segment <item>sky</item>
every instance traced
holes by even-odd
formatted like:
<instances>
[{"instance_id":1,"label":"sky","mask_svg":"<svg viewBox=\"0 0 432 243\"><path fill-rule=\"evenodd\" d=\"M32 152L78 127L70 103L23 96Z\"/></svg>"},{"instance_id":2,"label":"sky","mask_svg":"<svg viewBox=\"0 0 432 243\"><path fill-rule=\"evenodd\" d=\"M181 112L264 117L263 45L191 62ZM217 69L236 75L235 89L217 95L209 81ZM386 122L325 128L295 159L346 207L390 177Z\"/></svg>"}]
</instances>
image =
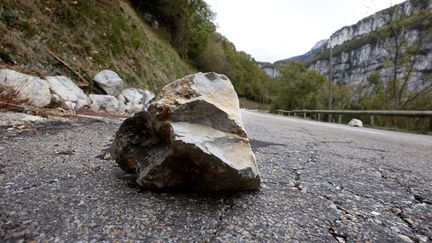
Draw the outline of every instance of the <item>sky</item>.
<instances>
[{"instance_id":1,"label":"sky","mask_svg":"<svg viewBox=\"0 0 432 243\"><path fill-rule=\"evenodd\" d=\"M340 28L357 23L361 19L381 10L404 1L402 0L205 0L216 14L215 22L218 27L218 31L236 45L237 49L249 53L258 61L273 62L279 60L306 53L320 40L327 39Z\"/></svg>"}]
</instances>

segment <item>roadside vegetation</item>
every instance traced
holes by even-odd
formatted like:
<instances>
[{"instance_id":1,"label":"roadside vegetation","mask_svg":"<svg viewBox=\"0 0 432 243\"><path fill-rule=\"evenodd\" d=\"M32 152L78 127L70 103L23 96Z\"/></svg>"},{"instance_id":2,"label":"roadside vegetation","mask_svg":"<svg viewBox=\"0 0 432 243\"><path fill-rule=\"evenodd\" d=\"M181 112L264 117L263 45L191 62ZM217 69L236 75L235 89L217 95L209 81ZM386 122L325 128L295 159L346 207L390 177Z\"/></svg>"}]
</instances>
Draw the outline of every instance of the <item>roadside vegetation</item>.
<instances>
[{"instance_id":1,"label":"roadside vegetation","mask_svg":"<svg viewBox=\"0 0 432 243\"><path fill-rule=\"evenodd\" d=\"M232 82L239 96L261 103L269 103L273 101L274 92L273 85L273 80L265 75L258 67L254 59L248 54L241 51L237 51L233 43L216 31L216 27L213 22L215 14L210 9L208 5L202 0L185 0L171 1L149 0L131 0L132 4L143 17L150 15L154 17L159 23L161 27L159 31L161 35L166 36L182 58L197 70L205 72L213 71L227 75Z\"/></svg>"}]
</instances>

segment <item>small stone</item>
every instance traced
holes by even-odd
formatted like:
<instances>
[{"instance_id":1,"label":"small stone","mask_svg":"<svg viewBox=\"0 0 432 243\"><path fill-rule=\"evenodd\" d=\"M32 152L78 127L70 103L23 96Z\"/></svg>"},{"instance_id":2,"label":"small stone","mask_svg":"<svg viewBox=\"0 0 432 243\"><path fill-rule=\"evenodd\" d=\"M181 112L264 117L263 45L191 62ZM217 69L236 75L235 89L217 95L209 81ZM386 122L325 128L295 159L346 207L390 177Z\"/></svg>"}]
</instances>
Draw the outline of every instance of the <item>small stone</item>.
<instances>
[{"instance_id":1,"label":"small stone","mask_svg":"<svg viewBox=\"0 0 432 243\"><path fill-rule=\"evenodd\" d=\"M349 126L356 127L363 127L363 122L360 120L356 119L352 119L348 124Z\"/></svg>"},{"instance_id":2,"label":"small stone","mask_svg":"<svg viewBox=\"0 0 432 243\"><path fill-rule=\"evenodd\" d=\"M336 237L337 241L341 243L345 243L346 241L344 238L340 237Z\"/></svg>"},{"instance_id":3,"label":"small stone","mask_svg":"<svg viewBox=\"0 0 432 243\"><path fill-rule=\"evenodd\" d=\"M391 230L397 233L399 233L400 232L399 228L398 228L394 226L393 227L392 225Z\"/></svg>"},{"instance_id":4,"label":"small stone","mask_svg":"<svg viewBox=\"0 0 432 243\"><path fill-rule=\"evenodd\" d=\"M108 150L107 153L106 151L103 157L104 160L111 160L112 158L111 154Z\"/></svg>"},{"instance_id":5,"label":"small stone","mask_svg":"<svg viewBox=\"0 0 432 243\"><path fill-rule=\"evenodd\" d=\"M398 208L393 208L391 209L392 213L393 213L397 215L400 215L402 212L402 210Z\"/></svg>"},{"instance_id":6,"label":"small stone","mask_svg":"<svg viewBox=\"0 0 432 243\"><path fill-rule=\"evenodd\" d=\"M336 204L332 203L330 204L330 208L337 210L338 209Z\"/></svg>"},{"instance_id":7,"label":"small stone","mask_svg":"<svg viewBox=\"0 0 432 243\"><path fill-rule=\"evenodd\" d=\"M416 239L417 238L419 242L428 242L429 241L429 237L428 236L420 235L416 235Z\"/></svg>"},{"instance_id":8,"label":"small stone","mask_svg":"<svg viewBox=\"0 0 432 243\"><path fill-rule=\"evenodd\" d=\"M399 238L405 242L411 243L415 243L414 242L412 239L405 235L399 234L399 236L398 234Z\"/></svg>"}]
</instances>

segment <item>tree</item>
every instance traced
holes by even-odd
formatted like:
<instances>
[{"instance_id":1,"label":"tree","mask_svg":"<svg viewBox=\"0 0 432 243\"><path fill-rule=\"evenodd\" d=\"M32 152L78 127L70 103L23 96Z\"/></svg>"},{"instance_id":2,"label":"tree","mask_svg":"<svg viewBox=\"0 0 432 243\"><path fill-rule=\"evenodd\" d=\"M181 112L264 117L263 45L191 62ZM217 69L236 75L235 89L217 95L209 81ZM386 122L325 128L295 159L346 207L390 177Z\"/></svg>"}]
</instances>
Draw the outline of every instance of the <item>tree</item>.
<instances>
[{"instance_id":1,"label":"tree","mask_svg":"<svg viewBox=\"0 0 432 243\"><path fill-rule=\"evenodd\" d=\"M142 13L151 13L161 24L161 26L167 30L170 37L170 41L182 58L187 60L191 65L201 71L222 73L228 76L233 83L238 95L263 103L270 100L268 90L271 90L272 83L267 81L269 78L261 71L253 58L248 53L237 51L233 43L223 36L216 32L216 27L213 21L215 15L204 0L130 0L137 9Z\"/></svg>"},{"instance_id":2,"label":"tree","mask_svg":"<svg viewBox=\"0 0 432 243\"><path fill-rule=\"evenodd\" d=\"M411 102L422 96L432 92L432 81L429 75L423 76L423 80L417 80L417 83L413 83L414 79L414 75L417 71L415 65L419 58L420 48L424 43L426 37L432 34L431 29L426 27L431 25L432 15L428 10L417 15L402 18L399 14L399 6L393 7L393 14L392 19L387 30L387 35L389 40L384 47L389 55L387 62L392 70L391 75L388 79L386 94L392 100L395 107L400 108L404 108ZM407 37L410 29L414 24L423 31L413 42Z\"/></svg>"},{"instance_id":3,"label":"tree","mask_svg":"<svg viewBox=\"0 0 432 243\"><path fill-rule=\"evenodd\" d=\"M167 29L170 36L171 42L183 59L196 57L197 53L205 48L216 29L212 21L215 15L210 9L207 3L203 0L130 0L133 5L142 13L149 13L155 16L158 21Z\"/></svg>"},{"instance_id":4,"label":"tree","mask_svg":"<svg viewBox=\"0 0 432 243\"><path fill-rule=\"evenodd\" d=\"M325 103L319 100L320 94L325 88L324 87L326 81L325 77L316 71L306 68L304 64L300 62L294 61L278 67L281 74L280 81L280 90L277 101L279 107L290 110L301 109L315 109Z\"/></svg>"}]
</instances>

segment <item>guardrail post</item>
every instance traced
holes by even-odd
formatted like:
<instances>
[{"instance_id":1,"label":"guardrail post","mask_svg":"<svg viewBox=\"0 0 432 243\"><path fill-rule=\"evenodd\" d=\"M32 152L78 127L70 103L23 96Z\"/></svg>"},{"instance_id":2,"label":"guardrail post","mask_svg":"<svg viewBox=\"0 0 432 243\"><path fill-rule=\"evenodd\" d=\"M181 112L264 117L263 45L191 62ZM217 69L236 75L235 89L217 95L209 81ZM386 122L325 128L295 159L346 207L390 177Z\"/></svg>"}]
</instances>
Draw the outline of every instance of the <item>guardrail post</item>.
<instances>
[{"instance_id":1,"label":"guardrail post","mask_svg":"<svg viewBox=\"0 0 432 243\"><path fill-rule=\"evenodd\" d=\"M303 115L304 119L307 119L307 113L304 113Z\"/></svg>"},{"instance_id":2,"label":"guardrail post","mask_svg":"<svg viewBox=\"0 0 432 243\"><path fill-rule=\"evenodd\" d=\"M370 117L370 125L373 126L374 126L374 117L372 114Z\"/></svg>"},{"instance_id":3,"label":"guardrail post","mask_svg":"<svg viewBox=\"0 0 432 243\"><path fill-rule=\"evenodd\" d=\"M317 120L320 121L321 120L320 117L320 113L317 113Z\"/></svg>"},{"instance_id":4,"label":"guardrail post","mask_svg":"<svg viewBox=\"0 0 432 243\"><path fill-rule=\"evenodd\" d=\"M297 115L294 111L294 117L298 116Z\"/></svg>"},{"instance_id":5,"label":"guardrail post","mask_svg":"<svg viewBox=\"0 0 432 243\"><path fill-rule=\"evenodd\" d=\"M429 117L429 123L430 129L432 132L432 116Z\"/></svg>"},{"instance_id":6,"label":"guardrail post","mask_svg":"<svg viewBox=\"0 0 432 243\"><path fill-rule=\"evenodd\" d=\"M338 116L338 123L341 124L342 122L342 116L340 113Z\"/></svg>"},{"instance_id":7,"label":"guardrail post","mask_svg":"<svg viewBox=\"0 0 432 243\"><path fill-rule=\"evenodd\" d=\"M328 122L331 123L332 123L332 114L328 114Z\"/></svg>"}]
</instances>

